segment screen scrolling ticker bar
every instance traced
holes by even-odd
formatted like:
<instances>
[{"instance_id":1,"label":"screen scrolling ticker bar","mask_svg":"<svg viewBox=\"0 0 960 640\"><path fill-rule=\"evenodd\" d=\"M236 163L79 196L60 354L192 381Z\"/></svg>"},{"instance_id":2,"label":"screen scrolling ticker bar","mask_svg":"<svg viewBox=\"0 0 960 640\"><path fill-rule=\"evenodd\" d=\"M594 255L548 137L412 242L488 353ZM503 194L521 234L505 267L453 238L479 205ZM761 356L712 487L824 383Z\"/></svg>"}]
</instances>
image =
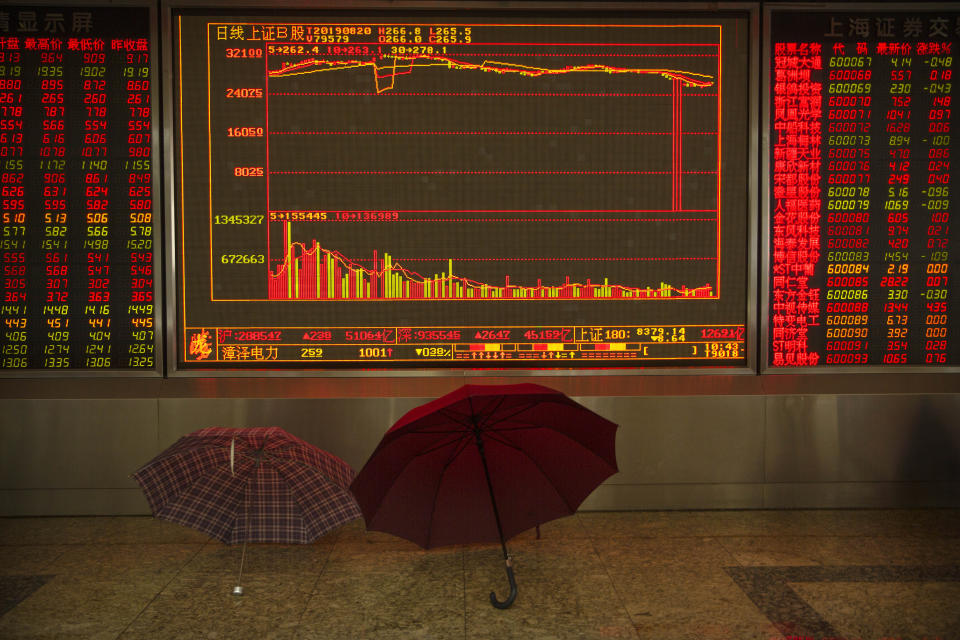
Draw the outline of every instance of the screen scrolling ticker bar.
<instances>
[{"instance_id":1,"label":"screen scrolling ticker bar","mask_svg":"<svg viewBox=\"0 0 960 640\"><path fill-rule=\"evenodd\" d=\"M520 328L460 327L452 328L420 327L318 328L188 328L190 357L199 362L207 360L238 364L268 364L272 362L294 362L331 360L341 362L510 361L607 360L626 359L656 362L693 359L716 364L742 359L745 347L744 326L694 326L600 327L538 327Z\"/></svg>"}]
</instances>

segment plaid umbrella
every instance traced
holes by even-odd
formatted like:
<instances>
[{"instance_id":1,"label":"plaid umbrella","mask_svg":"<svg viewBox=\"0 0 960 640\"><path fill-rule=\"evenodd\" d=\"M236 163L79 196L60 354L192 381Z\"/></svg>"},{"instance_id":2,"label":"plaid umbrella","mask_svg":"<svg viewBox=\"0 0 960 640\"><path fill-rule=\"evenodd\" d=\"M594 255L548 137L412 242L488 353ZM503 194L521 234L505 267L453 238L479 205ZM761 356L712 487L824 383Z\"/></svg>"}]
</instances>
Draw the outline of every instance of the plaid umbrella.
<instances>
[{"instance_id":1,"label":"plaid umbrella","mask_svg":"<svg viewBox=\"0 0 960 640\"><path fill-rule=\"evenodd\" d=\"M154 516L196 529L229 544L252 542L307 544L348 521L362 516L349 488L355 472L343 460L276 427L236 428L211 427L187 434L132 475L142 488Z\"/></svg>"}]
</instances>

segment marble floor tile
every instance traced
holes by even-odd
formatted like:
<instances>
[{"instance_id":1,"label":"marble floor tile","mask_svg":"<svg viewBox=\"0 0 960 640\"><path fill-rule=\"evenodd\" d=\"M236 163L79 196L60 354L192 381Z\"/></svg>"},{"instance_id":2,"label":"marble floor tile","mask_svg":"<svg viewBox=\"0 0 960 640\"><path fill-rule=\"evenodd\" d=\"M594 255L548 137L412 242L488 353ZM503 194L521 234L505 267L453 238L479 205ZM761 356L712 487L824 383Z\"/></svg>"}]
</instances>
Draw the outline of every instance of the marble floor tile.
<instances>
[{"instance_id":1,"label":"marble floor tile","mask_svg":"<svg viewBox=\"0 0 960 640\"><path fill-rule=\"evenodd\" d=\"M416 544L391 534L377 531L367 530L362 524L356 525L351 524L344 528L339 542L389 543L401 547L419 548ZM579 519L579 513L574 515L556 519L540 525L540 539L555 538L581 538L588 537L588 533ZM514 535L513 540L532 540L537 539L537 532L535 527Z\"/></svg>"},{"instance_id":2,"label":"marble floor tile","mask_svg":"<svg viewBox=\"0 0 960 640\"><path fill-rule=\"evenodd\" d=\"M499 611L490 605L490 592L505 598L509 588L499 544L470 544L426 550L389 534L367 531L361 521L350 522L311 545L247 545L241 596L232 596L243 551L170 523L142 517L0 519L0 638L110 638L164 640L275 638L281 639L529 639L782 640L789 635L874 640L883 638L960 640L956 602L960 601L960 545L956 534L959 510L584 512L543 525L541 539L529 530L508 541L519 592L513 608Z\"/></svg>"},{"instance_id":3,"label":"marble floor tile","mask_svg":"<svg viewBox=\"0 0 960 640\"><path fill-rule=\"evenodd\" d=\"M930 509L926 510L906 509L897 510L827 510L819 512L827 516L825 534L849 536L900 536L913 535L920 536L951 537L960 536L960 509Z\"/></svg>"},{"instance_id":4,"label":"marble floor tile","mask_svg":"<svg viewBox=\"0 0 960 640\"><path fill-rule=\"evenodd\" d=\"M437 550L408 556L401 561L394 556L393 561L379 562L376 557L361 561L355 558L341 558L338 563L331 562L318 578L313 592L300 620L297 638L434 638L441 639L462 637L464 624L464 596L463 561L461 552Z\"/></svg>"},{"instance_id":5,"label":"marble floor tile","mask_svg":"<svg viewBox=\"0 0 960 640\"><path fill-rule=\"evenodd\" d=\"M122 544L71 545L58 557L52 570L59 575L73 578L123 581L130 578L137 579L146 576L153 576L159 579L169 579L203 550L206 545L200 544L146 544L142 545Z\"/></svg>"},{"instance_id":6,"label":"marble floor tile","mask_svg":"<svg viewBox=\"0 0 960 640\"><path fill-rule=\"evenodd\" d=\"M369 530L365 527L361 521L356 521L359 523L348 523L341 528L337 540L337 545L352 544L374 544L391 545L399 549L419 549L420 547L414 543L389 533L377 531Z\"/></svg>"},{"instance_id":7,"label":"marble floor tile","mask_svg":"<svg viewBox=\"0 0 960 640\"><path fill-rule=\"evenodd\" d=\"M184 573L199 573L237 575L242 568L243 575L303 574L317 574L322 570L334 547L328 544L288 545L253 543L247 544L245 550L243 544L231 545L218 542L203 547L183 568Z\"/></svg>"},{"instance_id":8,"label":"marble floor tile","mask_svg":"<svg viewBox=\"0 0 960 640\"><path fill-rule=\"evenodd\" d=\"M519 582L521 574L535 580L542 576L546 576L552 580L570 579L575 580L580 577L606 575L606 570L589 540L573 540L553 542L540 541L527 543L511 541L507 542L507 551L512 560L515 575ZM473 545L464 549L466 579L470 579L472 571L492 571L495 585L498 591L506 591L508 586L502 550L498 545L481 546Z\"/></svg>"},{"instance_id":9,"label":"marble floor tile","mask_svg":"<svg viewBox=\"0 0 960 640\"><path fill-rule=\"evenodd\" d=\"M527 538L513 538L506 542L507 550L511 555L524 554L533 559L543 558L552 559L558 557L565 558L567 562L579 564L596 561L596 555L597 541L587 538L542 538L538 540L533 537ZM494 550L502 555L502 546L498 543L465 545L463 550Z\"/></svg>"},{"instance_id":10,"label":"marble floor tile","mask_svg":"<svg viewBox=\"0 0 960 640\"><path fill-rule=\"evenodd\" d=\"M879 631L883 626L876 626L877 612L891 620L924 619L948 627L956 618L954 606L947 606L947 612L940 611L946 602L956 597L956 585L960 584L960 566L952 565L928 566L877 566L727 567L726 571L756 606L782 632L793 636L827 638L897 638L899 634L888 635ZM899 593L924 584L942 584L937 597L930 601L919 598L889 597L865 602L871 593ZM844 636L843 626L868 632L863 635ZM846 594L847 602L827 596L817 597L822 594ZM909 628L916 625L890 625L886 628ZM865 628L862 623L865 619L874 621ZM939 616L930 616L933 609L941 612ZM855 616L853 611L862 604ZM858 599L862 602L850 604Z\"/></svg>"},{"instance_id":11,"label":"marble floor tile","mask_svg":"<svg viewBox=\"0 0 960 640\"><path fill-rule=\"evenodd\" d=\"M335 547L338 551L348 550L359 553L370 551L377 553L389 552L406 553L413 553L425 550L413 542L390 535L378 532L369 532L362 537L346 536L337 543Z\"/></svg>"},{"instance_id":12,"label":"marble floor tile","mask_svg":"<svg viewBox=\"0 0 960 640\"><path fill-rule=\"evenodd\" d=\"M26 638L113 640L124 630L165 586L170 578L150 576L125 581L55 576L0 618L0 637L7 639Z\"/></svg>"},{"instance_id":13,"label":"marble floor tile","mask_svg":"<svg viewBox=\"0 0 960 640\"><path fill-rule=\"evenodd\" d=\"M870 583L858 582L840 582L836 583L791 583L793 590L819 613L837 632L839 636L847 638L940 638L944 640L960 638L960 583L925 582Z\"/></svg>"},{"instance_id":14,"label":"marble floor tile","mask_svg":"<svg viewBox=\"0 0 960 640\"><path fill-rule=\"evenodd\" d=\"M830 548L838 542L837 538L810 536L767 536L735 537L734 536L717 538L718 543L732 556L736 564L747 566L791 566L820 565L824 559L824 547Z\"/></svg>"},{"instance_id":15,"label":"marble floor tile","mask_svg":"<svg viewBox=\"0 0 960 640\"><path fill-rule=\"evenodd\" d=\"M601 561L616 572L639 567L672 566L703 567L720 567L735 563L733 555L725 549L718 538L683 537L685 538L642 538L631 540L628 545L615 538L594 540L595 549Z\"/></svg>"},{"instance_id":16,"label":"marble floor tile","mask_svg":"<svg viewBox=\"0 0 960 640\"><path fill-rule=\"evenodd\" d=\"M428 550L417 549L412 551L404 551L369 549L359 550L348 548L342 550L339 546L332 552L323 574L354 574L359 575L382 574L392 574L414 580L420 577L427 577L440 573L445 575L451 572L462 574L462 549L458 547L446 547Z\"/></svg>"},{"instance_id":17,"label":"marble floor tile","mask_svg":"<svg viewBox=\"0 0 960 640\"><path fill-rule=\"evenodd\" d=\"M244 594L240 596L231 595L236 582L236 575L224 575L194 573L179 575L130 622L118 637L127 640L148 638L152 640L177 640L189 638L247 639L293 639L301 615L306 605L316 579L315 575L247 575L242 580Z\"/></svg>"},{"instance_id":18,"label":"marble floor tile","mask_svg":"<svg viewBox=\"0 0 960 640\"><path fill-rule=\"evenodd\" d=\"M829 512L812 510L786 511L731 510L727 511L652 511L630 512L581 512L577 516L591 537L698 537L785 535L824 535L824 528L830 520Z\"/></svg>"},{"instance_id":19,"label":"marble floor tile","mask_svg":"<svg viewBox=\"0 0 960 640\"><path fill-rule=\"evenodd\" d=\"M705 640L773 640L781 637L781 633L766 616L762 614L733 580L720 569L693 569L682 567L637 568L627 576L613 576L618 592L641 638Z\"/></svg>"},{"instance_id":20,"label":"marble floor tile","mask_svg":"<svg viewBox=\"0 0 960 640\"><path fill-rule=\"evenodd\" d=\"M588 545L575 540L551 545L515 545L511 552L518 589L517 599L511 608L504 610L494 608L489 599L492 590L502 602L510 591L501 550L496 548L475 549L465 552L465 575L466 639L496 638L585 638L635 638L636 634L631 621L620 601L608 574Z\"/></svg>"},{"instance_id":21,"label":"marble floor tile","mask_svg":"<svg viewBox=\"0 0 960 640\"><path fill-rule=\"evenodd\" d=\"M345 543L336 546L331 552L326 567L326 571L334 572L363 571L381 571L385 572L404 571L407 566L429 567L446 561L460 553L461 548L456 546L425 550L415 546L404 546L400 548L390 544Z\"/></svg>"},{"instance_id":22,"label":"marble floor tile","mask_svg":"<svg viewBox=\"0 0 960 640\"><path fill-rule=\"evenodd\" d=\"M95 542L99 543L128 544L193 543L198 544L213 542L212 538L204 533L179 524L157 518L140 516L131 516L127 517L101 518L102 528L98 533Z\"/></svg>"},{"instance_id":23,"label":"marble floor tile","mask_svg":"<svg viewBox=\"0 0 960 640\"><path fill-rule=\"evenodd\" d=\"M746 536L823 535L824 529L830 521L829 512L820 510L781 511L777 510L728 510L724 511L686 511L670 512L670 518L675 521L675 526L688 531L690 535L718 537L729 536Z\"/></svg>"},{"instance_id":24,"label":"marble floor tile","mask_svg":"<svg viewBox=\"0 0 960 640\"><path fill-rule=\"evenodd\" d=\"M70 547L61 545L25 545L6 545L0 546L0 575L17 575L40 574L53 569L55 562Z\"/></svg>"},{"instance_id":25,"label":"marble floor tile","mask_svg":"<svg viewBox=\"0 0 960 640\"><path fill-rule=\"evenodd\" d=\"M839 536L828 538L821 538L815 552L820 563L826 565L871 565L960 564L960 546L954 538L927 538L883 536L879 537L862 536L858 537Z\"/></svg>"},{"instance_id":26,"label":"marble floor tile","mask_svg":"<svg viewBox=\"0 0 960 640\"><path fill-rule=\"evenodd\" d=\"M7 575L0 574L0 618L43 586L54 576L51 575L19 575L15 574Z\"/></svg>"},{"instance_id":27,"label":"marble floor tile","mask_svg":"<svg viewBox=\"0 0 960 640\"><path fill-rule=\"evenodd\" d=\"M588 512L578 513L577 517L587 536L592 538L647 537L687 535L688 532L677 526L676 522L670 516L669 512L657 511L646 511L642 512Z\"/></svg>"},{"instance_id":28,"label":"marble floor tile","mask_svg":"<svg viewBox=\"0 0 960 640\"><path fill-rule=\"evenodd\" d=\"M87 544L96 542L108 525L104 518L92 517L38 517L36 518L0 518L0 545L22 543L27 541L31 544L41 545L46 544Z\"/></svg>"},{"instance_id":29,"label":"marble floor tile","mask_svg":"<svg viewBox=\"0 0 960 640\"><path fill-rule=\"evenodd\" d=\"M587 538L589 535L578 514L560 518L541 524L539 528L540 532L540 540ZM537 540L537 534L536 528L531 528L513 537L512 540L518 541L531 540Z\"/></svg>"},{"instance_id":30,"label":"marble floor tile","mask_svg":"<svg viewBox=\"0 0 960 640\"><path fill-rule=\"evenodd\" d=\"M761 537L729 537L717 538L720 544L733 555L737 563L746 566L794 566L815 564L832 565L850 564L855 565L900 564L904 565L960 563L960 547L953 538L943 538L908 536L765 536Z\"/></svg>"}]
</instances>

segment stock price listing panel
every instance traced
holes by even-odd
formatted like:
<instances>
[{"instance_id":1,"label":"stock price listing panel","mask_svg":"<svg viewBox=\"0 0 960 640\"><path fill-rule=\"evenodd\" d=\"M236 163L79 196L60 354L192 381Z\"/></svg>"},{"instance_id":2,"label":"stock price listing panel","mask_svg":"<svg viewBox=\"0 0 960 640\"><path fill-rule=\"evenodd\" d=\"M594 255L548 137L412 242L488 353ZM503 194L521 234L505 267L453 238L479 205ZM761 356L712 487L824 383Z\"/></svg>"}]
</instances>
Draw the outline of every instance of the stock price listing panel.
<instances>
[{"instance_id":1,"label":"stock price listing panel","mask_svg":"<svg viewBox=\"0 0 960 640\"><path fill-rule=\"evenodd\" d=\"M832 11L773 9L769 17L769 164L767 370L843 366L860 367L881 366L955 367L960 365L957 270L960 234L954 229L958 202L952 168L959 163L950 141L957 138L959 85L953 76L960 51L960 13L945 4L933 7L916 4L902 7L839 5Z\"/></svg>"},{"instance_id":2,"label":"stock price listing panel","mask_svg":"<svg viewBox=\"0 0 960 640\"><path fill-rule=\"evenodd\" d=\"M747 365L748 108L749 20L746 13L621 17L415 13L211 16L183 11L173 19L177 122L178 368L633 367L642 366L743 367Z\"/></svg>"},{"instance_id":3,"label":"stock price listing panel","mask_svg":"<svg viewBox=\"0 0 960 640\"><path fill-rule=\"evenodd\" d=\"M0 6L0 190L2 294L0 305L0 370L7 376L42 371L116 371L158 373L154 269L154 241L157 229L153 203L151 98L152 10L146 6Z\"/></svg>"}]
</instances>

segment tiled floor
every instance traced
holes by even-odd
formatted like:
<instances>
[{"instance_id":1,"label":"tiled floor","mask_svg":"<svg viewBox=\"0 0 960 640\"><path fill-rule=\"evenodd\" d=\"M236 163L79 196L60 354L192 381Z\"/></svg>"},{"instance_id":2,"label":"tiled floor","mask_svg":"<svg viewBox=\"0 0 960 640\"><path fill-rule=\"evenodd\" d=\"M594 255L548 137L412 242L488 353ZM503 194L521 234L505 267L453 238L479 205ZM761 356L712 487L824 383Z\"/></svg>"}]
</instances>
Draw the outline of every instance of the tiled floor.
<instances>
[{"instance_id":1,"label":"tiled floor","mask_svg":"<svg viewBox=\"0 0 960 640\"><path fill-rule=\"evenodd\" d=\"M455 547L426 551L390 535L364 531L358 521L308 546L249 545L246 552L242 596L232 596L242 548L229 547L183 527L145 517L0 519L0 638L246 639L275 638L599 639L614 638L761 640L807 638L960 640L960 510L832 511L720 511L584 513L543 525L541 540L530 531L509 541L520 591L514 607L503 612L490 607L489 590L505 595L507 583L498 546Z\"/></svg>"}]
</instances>

